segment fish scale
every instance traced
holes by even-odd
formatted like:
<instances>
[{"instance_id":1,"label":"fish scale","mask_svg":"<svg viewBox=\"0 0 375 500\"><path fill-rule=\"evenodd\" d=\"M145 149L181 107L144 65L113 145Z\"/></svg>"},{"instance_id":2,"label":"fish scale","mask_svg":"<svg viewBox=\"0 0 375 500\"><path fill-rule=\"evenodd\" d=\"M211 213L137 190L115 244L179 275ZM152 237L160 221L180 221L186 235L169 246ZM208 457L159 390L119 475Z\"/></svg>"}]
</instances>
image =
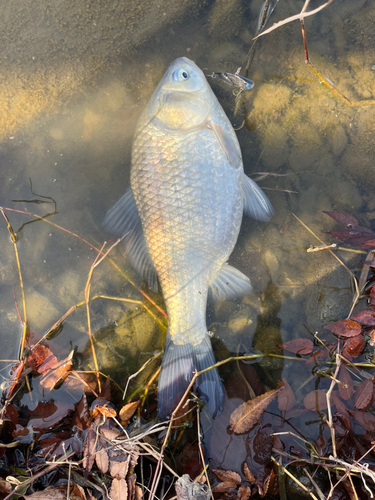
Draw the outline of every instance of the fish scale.
<instances>
[{"instance_id":1,"label":"fish scale","mask_svg":"<svg viewBox=\"0 0 375 500\"><path fill-rule=\"evenodd\" d=\"M179 58L169 67L138 121L132 149L131 188L108 212L104 223L110 231L123 236L125 248L133 265L155 289L156 274L165 300L169 322L158 388L158 411L161 419L170 415L186 390L194 371L202 371L215 363L209 334L206 324L206 312L208 293L217 300L239 296L251 292L250 281L246 276L226 263L236 243L244 211L255 218L266 221L272 216L273 210L267 198L257 185L244 175L240 148L233 128L199 68L187 58ZM206 403L209 411L215 417L222 409L224 392L217 370L213 369L199 376L195 384L199 395Z\"/></svg>"}]
</instances>

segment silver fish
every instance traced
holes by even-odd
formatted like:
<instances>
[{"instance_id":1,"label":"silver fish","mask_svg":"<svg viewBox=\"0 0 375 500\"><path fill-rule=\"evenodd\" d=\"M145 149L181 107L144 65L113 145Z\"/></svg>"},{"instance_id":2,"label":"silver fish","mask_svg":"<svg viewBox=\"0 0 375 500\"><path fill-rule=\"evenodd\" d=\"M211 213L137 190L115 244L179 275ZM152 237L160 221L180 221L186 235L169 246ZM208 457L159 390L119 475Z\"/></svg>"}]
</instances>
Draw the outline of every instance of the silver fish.
<instances>
[{"instance_id":1,"label":"silver fish","mask_svg":"<svg viewBox=\"0 0 375 500\"><path fill-rule=\"evenodd\" d=\"M124 242L126 251L132 264L143 276L149 286L155 290L159 279L167 310L169 322L158 388L158 416L163 419L170 415L184 393L195 370L203 370L215 363L210 337L206 324L206 307L208 294L219 300L251 293L250 279L226 263L237 241L243 213L262 221L268 221L273 214L273 208L261 189L244 174L240 147L233 128L200 69L190 60L184 57L175 60L169 67L139 119L135 132L132 150L131 186L106 215L104 224L108 230L117 235L125 235ZM198 377L196 387L198 393L214 417L222 411L224 391L218 373L215 368Z\"/></svg>"}]
</instances>

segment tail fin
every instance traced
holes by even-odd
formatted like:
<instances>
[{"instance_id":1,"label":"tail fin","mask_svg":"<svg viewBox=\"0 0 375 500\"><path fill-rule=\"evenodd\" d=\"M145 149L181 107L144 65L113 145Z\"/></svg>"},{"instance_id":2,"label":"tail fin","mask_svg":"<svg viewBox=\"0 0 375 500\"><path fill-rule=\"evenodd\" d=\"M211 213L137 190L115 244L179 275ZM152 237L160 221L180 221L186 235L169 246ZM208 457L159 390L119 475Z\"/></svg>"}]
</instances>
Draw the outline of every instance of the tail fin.
<instances>
[{"instance_id":1,"label":"tail fin","mask_svg":"<svg viewBox=\"0 0 375 500\"><path fill-rule=\"evenodd\" d=\"M189 344L180 345L174 344L171 338L167 336L158 387L158 410L159 418L162 419L169 417L183 396L191 380L195 370L200 371L215 364L215 360L209 336L208 333L200 344L196 346ZM222 384L219 378L217 369L215 368L203 374L198 378L196 383L198 395L206 404L209 411L214 418L222 411L224 394Z\"/></svg>"}]
</instances>

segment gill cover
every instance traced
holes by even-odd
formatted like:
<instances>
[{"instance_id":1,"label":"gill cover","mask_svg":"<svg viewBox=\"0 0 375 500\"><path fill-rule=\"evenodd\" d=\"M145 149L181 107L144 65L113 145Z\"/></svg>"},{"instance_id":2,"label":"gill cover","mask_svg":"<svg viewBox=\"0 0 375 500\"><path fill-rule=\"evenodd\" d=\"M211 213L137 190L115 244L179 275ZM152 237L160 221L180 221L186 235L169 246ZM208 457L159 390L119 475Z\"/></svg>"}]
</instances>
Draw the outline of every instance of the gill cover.
<instances>
[{"instance_id":1,"label":"gill cover","mask_svg":"<svg viewBox=\"0 0 375 500\"><path fill-rule=\"evenodd\" d=\"M177 59L170 65L160 83L154 93L147 107L149 118L157 122L157 126L169 133L185 133L204 126L213 104L214 97L203 73L194 63L187 58L183 57Z\"/></svg>"}]
</instances>

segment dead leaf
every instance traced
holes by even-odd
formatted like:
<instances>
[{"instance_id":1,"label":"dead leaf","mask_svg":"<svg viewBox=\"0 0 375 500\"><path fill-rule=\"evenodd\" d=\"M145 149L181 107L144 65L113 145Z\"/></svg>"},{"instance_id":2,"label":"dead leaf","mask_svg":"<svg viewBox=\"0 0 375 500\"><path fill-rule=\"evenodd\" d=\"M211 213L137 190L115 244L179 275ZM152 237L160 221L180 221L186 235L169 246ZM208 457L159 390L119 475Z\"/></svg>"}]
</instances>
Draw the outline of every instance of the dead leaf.
<instances>
[{"instance_id":1,"label":"dead leaf","mask_svg":"<svg viewBox=\"0 0 375 500\"><path fill-rule=\"evenodd\" d=\"M250 471L246 463L247 462L244 462L243 467L243 473L245 477L250 484L256 483L256 479L255 477Z\"/></svg>"},{"instance_id":2,"label":"dead leaf","mask_svg":"<svg viewBox=\"0 0 375 500\"><path fill-rule=\"evenodd\" d=\"M349 338L346 340L343 347L344 353L348 354L351 356L355 357L360 355L364 349L366 345L366 342L363 336L364 335L357 335L357 336Z\"/></svg>"},{"instance_id":3,"label":"dead leaf","mask_svg":"<svg viewBox=\"0 0 375 500\"><path fill-rule=\"evenodd\" d=\"M310 354L313 350L314 346L313 342L310 339L306 338L299 338L287 342L280 345L279 346L288 351L293 353L302 355L306 355Z\"/></svg>"},{"instance_id":4,"label":"dead leaf","mask_svg":"<svg viewBox=\"0 0 375 500\"><path fill-rule=\"evenodd\" d=\"M109 494L111 500L127 500L128 496L128 488L127 483L125 479L121 479L113 478L112 483Z\"/></svg>"},{"instance_id":5,"label":"dead leaf","mask_svg":"<svg viewBox=\"0 0 375 500\"><path fill-rule=\"evenodd\" d=\"M329 352L325 349L318 349L318 350L312 353L305 363L306 365L317 364L323 360L329 357Z\"/></svg>"},{"instance_id":6,"label":"dead leaf","mask_svg":"<svg viewBox=\"0 0 375 500\"><path fill-rule=\"evenodd\" d=\"M235 489L236 487L236 485L234 483L230 482L222 482L212 488L212 492L215 493L226 493L230 491L231 489Z\"/></svg>"},{"instance_id":7,"label":"dead leaf","mask_svg":"<svg viewBox=\"0 0 375 500\"><path fill-rule=\"evenodd\" d=\"M373 285L370 290L369 304L372 309L375 309L375 285Z\"/></svg>"},{"instance_id":8,"label":"dead leaf","mask_svg":"<svg viewBox=\"0 0 375 500\"><path fill-rule=\"evenodd\" d=\"M278 406L280 411L286 411L292 408L295 404L296 400L293 391L285 378L283 378L284 387L285 387L283 391L282 392L278 394Z\"/></svg>"},{"instance_id":9,"label":"dead leaf","mask_svg":"<svg viewBox=\"0 0 375 500\"><path fill-rule=\"evenodd\" d=\"M7 495L12 492L12 487L10 483L9 482L4 480L5 479L0 478L0 493L5 493L3 494Z\"/></svg>"},{"instance_id":10,"label":"dead leaf","mask_svg":"<svg viewBox=\"0 0 375 500\"><path fill-rule=\"evenodd\" d=\"M264 483L264 496L267 494L273 496L277 495L279 491L278 486L278 478L275 474L273 470L272 469L268 477Z\"/></svg>"},{"instance_id":11,"label":"dead leaf","mask_svg":"<svg viewBox=\"0 0 375 500\"><path fill-rule=\"evenodd\" d=\"M72 360L74 352L74 349L69 355L69 356L57 364L57 365L46 372L45 373L40 380L40 384L43 388L51 390L60 382L64 380L67 376L72 364Z\"/></svg>"},{"instance_id":12,"label":"dead leaf","mask_svg":"<svg viewBox=\"0 0 375 500\"><path fill-rule=\"evenodd\" d=\"M119 415L120 423L125 427L127 427L129 423L130 418L132 417L138 407L140 403L140 401L134 401L136 402L131 402L122 407L119 413Z\"/></svg>"},{"instance_id":13,"label":"dead leaf","mask_svg":"<svg viewBox=\"0 0 375 500\"><path fill-rule=\"evenodd\" d=\"M323 328L332 332L336 335L348 338L353 337L360 334L362 329L361 325L355 321L351 320L341 320L327 325Z\"/></svg>"},{"instance_id":14,"label":"dead leaf","mask_svg":"<svg viewBox=\"0 0 375 500\"><path fill-rule=\"evenodd\" d=\"M35 411L40 410L44 406L46 406L46 416L41 416L38 418L30 418L28 423L28 427L32 427L33 431L41 431L53 428L54 427L65 418L68 414L72 412L74 408L74 402L64 403L60 402L55 404L56 403L49 402L43 403L41 401Z\"/></svg>"},{"instance_id":15,"label":"dead leaf","mask_svg":"<svg viewBox=\"0 0 375 500\"><path fill-rule=\"evenodd\" d=\"M368 408L371 404L373 399L373 381L368 379L364 379L359 385L356 390L355 395L355 406L357 409L364 410Z\"/></svg>"},{"instance_id":16,"label":"dead leaf","mask_svg":"<svg viewBox=\"0 0 375 500\"><path fill-rule=\"evenodd\" d=\"M86 430L90 425L92 421L90 415L87 399L84 393L81 399L78 404L72 417L72 426L76 426L82 430Z\"/></svg>"},{"instance_id":17,"label":"dead leaf","mask_svg":"<svg viewBox=\"0 0 375 500\"><path fill-rule=\"evenodd\" d=\"M375 417L372 413L360 411L349 411L349 412L361 426L370 432L373 433L375 432Z\"/></svg>"},{"instance_id":18,"label":"dead leaf","mask_svg":"<svg viewBox=\"0 0 375 500\"><path fill-rule=\"evenodd\" d=\"M362 324L362 325L373 326L375 325L375 311L367 310L368 309L361 311L360 311L352 315L351 318L352 319Z\"/></svg>"},{"instance_id":19,"label":"dead leaf","mask_svg":"<svg viewBox=\"0 0 375 500\"><path fill-rule=\"evenodd\" d=\"M281 391L284 387L282 387L269 391L264 394L242 404L234 410L230 417L230 426L231 430L238 434L249 431L257 422L264 411L271 402Z\"/></svg>"},{"instance_id":20,"label":"dead leaf","mask_svg":"<svg viewBox=\"0 0 375 500\"><path fill-rule=\"evenodd\" d=\"M99 437L97 444L97 451L95 455L95 461L97 466L100 471L100 472L105 473L108 471L109 465L109 458L107 450L107 443L103 438Z\"/></svg>"},{"instance_id":21,"label":"dead leaf","mask_svg":"<svg viewBox=\"0 0 375 500\"><path fill-rule=\"evenodd\" d=\"M345 388L342 384L338 384L338 391L341 398L345 400L349 400L354 393L353 382L351 377L345 365L341 365L338 380L344 384L345 384Z\"/></svg>"},{"instance_id":22,"label":"dead leaf","mask_svg":"<svg viewBox=\"0 0 375 500\"><path fill-rule=\"evenodd\" d=\"M314 411L321 411L328 408L327 407L326 390L320 389L322 390L316 390L312 391L306 395L303 402L305 407L309 410Z\"/></svg>"},{"instance_id":23,"label":"dead leaf","mask_svg":"<svg viewBox=\"0 0 375 500\"><path fill-rule=\"evenodd\" d=\"M83 455L84 459L83 464L84 468L90 471L91 470L95 460L95 452L96 448L97 436L94 428L89 428L86 434L84 442L84 446Z\"/></svg>"},{"instance_id":24,"label":"dead leaf","mask_svg":"<svg viewBox=\"0 0 375 500\"><path fill-rule=\"evenodd\" d=\"M26 500L30 499L35 500L66 500L67 496L67 485L61 485L59 486L50 486L41 491L37 491L30 495L22 495Z\"/></svg>"},{"instance_id":25,"label":"dead leaf","mask_svg":"<svg viewBox=\"0 0 375 500\"><path fill-rule=\"evenodd\" d=\"M232 483L233 485L232 487L236 488L237 484L241 483L241 478L239 474L235 472L221 469L217 469L212 471L221 481L229 483Z\"/></svg>"},{"instance_id":26,"label":"dead leaf","mask_svg":"<svg viewBox=\"0 0 375 500\"><path fill-rule=\"evenodd\" d=\"M345 226L349 229L355 228L359 225L358 220L354 217L348 214L340 212L335 212L323 211L323 213L324 213L332 218L337 222Z\"/></svg>"},{"instance_id":27,"label":"dead leaf","mask_svg":"<svg viewBox=\"0 0 375 500\"><path fill-rule=\"evenodd\" d=\"M29 351L26 363L32 370L42 374L53 367L55 367L58 363L56 356L51 352L49 348L40 344L38 344L31 347Z\"/></svg>"},{"instance_id":28,"label":"dead leaf","mask_svg":"<svg viewBox=\"0 0 375 500\"><path fill-rule=\"evenodd\" d=\"M237 500L248 500L251 494L251 490L248 486L242 485L238 488Z\"/></svg>"},{"instance_id":29,"label":"dead leaf","mask_svg":"<svg viewBox=\"0 0 375 500\"><path fill-rule=\"evenodd\" d=\"M129 457L124 452L116 450L112 450L110 454L110 475L114 478L121 479L125 478L129 468Z\"/></svg>"}]
</instances>

